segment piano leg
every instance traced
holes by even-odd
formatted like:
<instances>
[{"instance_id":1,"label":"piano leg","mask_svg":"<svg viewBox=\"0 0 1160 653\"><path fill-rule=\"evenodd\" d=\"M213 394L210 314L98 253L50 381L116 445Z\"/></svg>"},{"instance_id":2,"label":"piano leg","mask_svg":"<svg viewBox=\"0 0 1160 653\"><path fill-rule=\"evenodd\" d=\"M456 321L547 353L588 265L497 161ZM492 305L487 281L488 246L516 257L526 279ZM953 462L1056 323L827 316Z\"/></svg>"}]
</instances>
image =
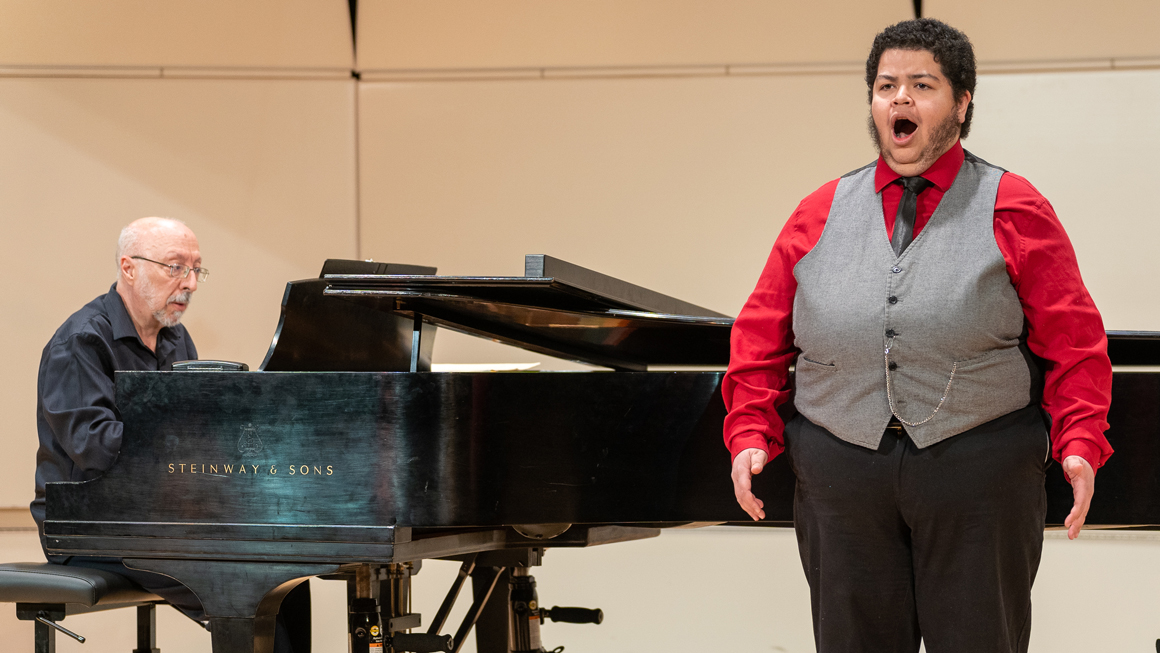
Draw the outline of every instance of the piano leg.
<instances>
[{"instance_id":1,"label":"piano leg","mask_svg":"<svg viewBox=\"0 0 1160 653\"><path fill-rule=\"evenodd\" d=\"M173 578L193 591L201 601L210 625L213 653L272 653L276 616L283 597L303 580L312 576L336 573L340 566L335 564L262 563L168 559L124 559L126 567L162 574Z\"/></svg>"},{"instance_id":2,"label":"piano leg","mask_svg":"<svg viewBox=\"0 0 1160 653\"><path fill-rule=\"evenodd\" d=\"M210 617L211 640L214 653L221 651L254 651L254 653L268 653L273 651L273 644L276 618L273 614L246 618Z\"/></svg>"},{"instance_id":3,"label":"piano leg","mask_svg":"<svg viewBox=\"0 0 1160 653\"><path fill-rule=\"evenodd\" d=\"M508 567L475 567L471 575L474 601L473 609L479 609L474 625L475 630L476 648L478 653L512 653L509 638L510 616L510 575ZM468 629L461 627L456 639L456 644L461 646L460 639L466 639Z\"/></svg>"}]
</instances>

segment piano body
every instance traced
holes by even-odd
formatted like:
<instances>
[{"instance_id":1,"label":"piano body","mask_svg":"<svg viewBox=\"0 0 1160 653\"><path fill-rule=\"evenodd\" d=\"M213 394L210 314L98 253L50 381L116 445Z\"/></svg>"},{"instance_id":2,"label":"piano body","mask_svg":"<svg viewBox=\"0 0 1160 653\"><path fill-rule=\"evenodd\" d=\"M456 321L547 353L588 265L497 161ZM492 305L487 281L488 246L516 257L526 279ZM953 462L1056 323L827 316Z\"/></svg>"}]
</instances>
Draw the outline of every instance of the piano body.
<instances>
[{"instance_id":1,"label":"piano body","mask_svg":"<svg viewBox=\"0 0 1160 653\"><path fill-rule=\"evenodd\" d=\"M656 366L725 366L731 318L553 258L528 256L522 277L440 277L430 268L355 261L328 261L320 278L288 283L278 330L260 371L120 372L115 383L125 428L120 456L108 473L89 482L48 484L45 533L51 553L123 557L129 566L165 574L185 583L201 598L210 620L214 653L271 650L274 617L282 597L306 577L347 579L352 613L378 612L387 650L457 650L474 626L479 653L539 651L538 623L543 619L595 621L595 612L538 610L530 570L550 547L583 547L657 536L663 528L748 521L733 499L728 455L721 443L721 371L647 371ZM1088 524L1145 527L1160 524L1156 469L1160 453L1160 373L1117 371L1110 438L1118 453L1102 471ZM612 369L598 372L430 372L431 352L437 326L472 334L550 355ZM409 610L409 577L431 558L462 560L461 574L424 635L406 634L421 623ZM782 456L755 480L755 490L766 502L767 518L756 526L791 525L793 476ZM1160 365L1157 334L1114 333L1110 350L1117 365ZM470 576L473 602L451 645L439 638L452 603ZM1049 475L1049 523L1060 524L1071 505L1070 490L1057 472Z\"/></svg>"}]
</instances>

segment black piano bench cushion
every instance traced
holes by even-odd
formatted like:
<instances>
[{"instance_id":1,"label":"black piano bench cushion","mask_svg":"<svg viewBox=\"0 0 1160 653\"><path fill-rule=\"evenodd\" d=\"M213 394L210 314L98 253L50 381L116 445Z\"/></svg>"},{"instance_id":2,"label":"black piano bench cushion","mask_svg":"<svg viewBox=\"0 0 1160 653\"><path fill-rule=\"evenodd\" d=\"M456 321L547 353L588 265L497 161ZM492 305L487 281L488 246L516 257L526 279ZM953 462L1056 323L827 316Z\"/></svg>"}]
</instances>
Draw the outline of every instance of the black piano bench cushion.
<instances>
[{"instance_id":1,"label":"black piano bench cushion","mask_svg":"<svg viewBox=\"0 0 1160 653\"><path fill-rule=\"evenodd\" d=\"M69 613L85 612L84 608L106 608L123 607L146 602L163 602L161 598L135 586L126 578L117 574L99 570L48 563L21 563L0 564L0 602L55 604L69 604Z\"/></svg>"}]
</instances>

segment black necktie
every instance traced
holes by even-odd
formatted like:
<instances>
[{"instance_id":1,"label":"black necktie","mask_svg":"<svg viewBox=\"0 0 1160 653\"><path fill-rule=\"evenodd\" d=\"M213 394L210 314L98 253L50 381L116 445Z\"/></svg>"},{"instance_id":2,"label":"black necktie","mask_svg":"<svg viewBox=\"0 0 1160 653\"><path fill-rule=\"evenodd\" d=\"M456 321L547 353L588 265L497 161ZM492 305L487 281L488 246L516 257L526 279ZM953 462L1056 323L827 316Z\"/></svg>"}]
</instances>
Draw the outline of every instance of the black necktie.
<instances>
[{"instance_id":1,"label":"black necktie","mask_svg":"<svg viewBox=\"0 0 1160 653\"><path fill-rule=\"evenodd\" d=\"M903 195L898 207L891 240L891 245L896 256L900 256L913 240L914 225L915 225L918 194L931 185L931 182L919 176L914 177L902 177L898 180L904 187Z\"/></svg>"}]
</instances>

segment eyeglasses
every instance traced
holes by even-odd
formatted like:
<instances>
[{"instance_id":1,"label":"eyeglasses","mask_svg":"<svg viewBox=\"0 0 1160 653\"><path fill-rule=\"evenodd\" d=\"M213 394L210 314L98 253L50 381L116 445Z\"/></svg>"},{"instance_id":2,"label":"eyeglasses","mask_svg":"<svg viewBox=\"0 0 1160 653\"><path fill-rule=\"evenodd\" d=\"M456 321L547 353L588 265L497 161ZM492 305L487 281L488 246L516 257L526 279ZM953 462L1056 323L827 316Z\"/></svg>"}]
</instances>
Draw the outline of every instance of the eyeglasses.
<instances>
[{"instance_id":1,"label":"eyeglasses","mask_svg":"<svg viewBox=\"0 0 1160 653\"><path fill-rule=\"evenodd\" d=\"M191 271L195 273L196 277L199 282L205 282L209 274L209 270L201 267L192 268L187 266L175 264L167 264L139 256L131 256L130 258L142 260L160 265L168 269L168 274L171 278L178 279L185 279Z\"/></svg>"}]
</instances>

